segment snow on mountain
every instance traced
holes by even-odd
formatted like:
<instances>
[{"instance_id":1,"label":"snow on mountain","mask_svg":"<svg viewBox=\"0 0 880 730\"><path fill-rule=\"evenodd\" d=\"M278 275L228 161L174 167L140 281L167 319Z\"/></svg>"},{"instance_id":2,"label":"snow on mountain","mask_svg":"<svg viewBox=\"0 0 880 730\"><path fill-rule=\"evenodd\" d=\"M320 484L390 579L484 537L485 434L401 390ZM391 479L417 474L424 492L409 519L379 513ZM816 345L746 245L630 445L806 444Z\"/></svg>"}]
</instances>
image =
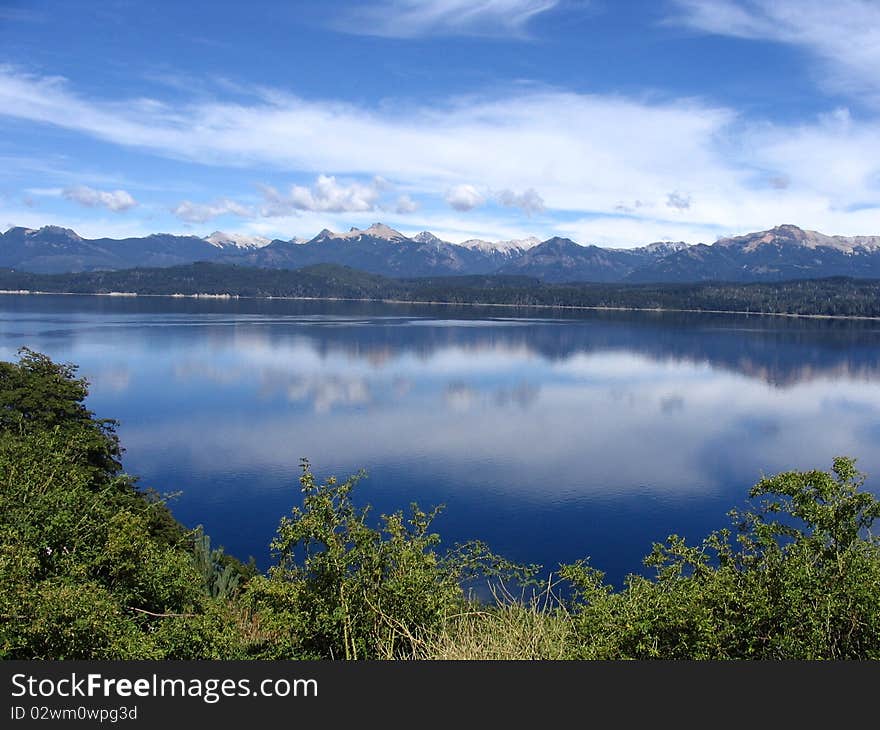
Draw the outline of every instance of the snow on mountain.
<instances>
[{"instance_id":1,"label":"snow on mountain","mask_svg":"<svg viewBox=\"0 0 880 730\"><path fill-rule=\"evenodd\" d=\"M494 242L478 239L470 239L461 243L459 245L469 249L489 253L495 252L508 254L513 253L522 252L533 248L542 242L536 237L527 237L529 238L498 241Z\"/></svg>"},{"instance_id":2,"label":"snow on mountain","mask_svg":"<svg viewBox=\"0 0 880 730\"><path fill-rule=\"evenodd\" d=\"M271 239L259 236L249 236L242 234L231 234L220 231L216 231L204 238L205 241L218 248L225 249L254 249L261 248L271 243Z\"/></svg>"},{"instance_id":3,"label":"snow on mountain","mask_svg":"<svg viewBox=\"0 0 880 730\"><path fill-rule=\"evenodd\" d=\"M663 256L687 249L690 245L680 241L676 242L664 241L649 244L633 249L634 251L647 253L654 256Z\"/></svg>"},{"instance_id":4,"label":"snow on mountain","mask_svg":"<svg viewBox=\"0 0 880 730\"><path fill-rule=\"evenodd\" d=\"M297 238L286 241L216 231L207 237L158 234L126 239L83 239L72 230L52 225L36 230L14 226L0 236L0 268L12 268L39 273L56 273L183 265L201 260L275 268L299 268L310 265L330 263L388 276L520 274L552 281L640 282L759 281L848 276L880 279L880 236L832 236L788 225L718 240L713 244L687 245L681 242L658 242L631 249L609 249L581 245L569 239L552 238L542 243L536 237L492 242L476 238L455 245L425 230L410 238L388 226L377 222L365 229L353 228L344 234L325 230L307 242Z\"/></svg>"},{"instance_id":5,"label":"snow on mountain","mask_svg":"<svg viewBox=\"0 0 880 730\"><path fill-rule=\"evenodd\" d=\"M449 242L445 241L428 231L422 231L411 238L414 241L421 244L446 245L450 245Z\"/></svg>"},{"instance_id":6,"label":"snow on mountain","mask_svg":"<svg viewBox=\"0 0 880 730\"><path fill-rule=\"evenodd\" d=\"M880 236L851 236L847 237L841 236L832 236L833 239L840 241L849 247L849 251L860 251L872 252L880 249Z\"/></svg>"},{"instance_id":7,"label":"snow on mountain","mask_svg":"<svg viewBox=\"0 0 880 730\"><path fill-rule=\"evenodd\" d=\"M739 236L721 239L714 244L726 248L735 248L747 253L756 252L767 246L797 246L813 250L823 248L832 249L847 254L873 252L880 249L880 236L844 236L838 235L830 236L811 230L806 230L790 224L783 224L766 231L762 231Z\"/></svg>"},{"instance_id":8,"label":"snow on mountain","mask_svg":"<svg viewBox=\"0 0 880 730\"><path fill-rule=\"evenodd\" d=\"M373 224L367 229L360 231L353 229L346 235L353 238L353 234L362 235L368 235L372 237L390 241L408 240L406 236L384 224L378 222Z\"/></svg>"},{"instance_id":9,"label":"snow on mountain","mask_svg":"<svg viewBox=\"0 0 880 730\"><path fill-rule=\"evenodd\" d=\"M384 224L377 222L365 229L359 229L353 226L347 233L337 233L327 229L322 230L312 241L340 240L355 241L367 239L377 239L392 242L403 242L411 240L399 232Z\"/></svg>"},{"instance_id":10,"label":"snow on mountain","mask_svg":"<svg viewBox=\"0 0 880 730\"><path fill-rule=\"evenodd\" d=\"M503 250L515 249L528 250L540 244L541 240L533 235L522 239L516 239L496 242L496 246Z\"/></svg>"}]
</instances>

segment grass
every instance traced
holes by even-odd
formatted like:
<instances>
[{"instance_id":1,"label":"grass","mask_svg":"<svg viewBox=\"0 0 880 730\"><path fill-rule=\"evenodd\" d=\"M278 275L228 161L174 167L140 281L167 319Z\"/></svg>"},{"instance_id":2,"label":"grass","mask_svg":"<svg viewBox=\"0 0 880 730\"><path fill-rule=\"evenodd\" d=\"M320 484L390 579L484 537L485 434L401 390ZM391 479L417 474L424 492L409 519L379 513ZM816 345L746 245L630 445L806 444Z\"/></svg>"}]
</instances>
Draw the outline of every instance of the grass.
<instances>
[{"instance_id":1,"label":"grass","mask_svg":"<svg viewBox=\"0 0 880 730\"><path fill-rule=\"evenodd\" d=\"M577 644L577 636L568 613L553 592L553 584L549 583L545 590L530 596L513 594L502 584L490 586L494 601L488 605L473 603L473 608L448 618L438 635L422 643L414 658L436 660L559 660L569 658L572 646Z\"/></svg>"}]
</instances>

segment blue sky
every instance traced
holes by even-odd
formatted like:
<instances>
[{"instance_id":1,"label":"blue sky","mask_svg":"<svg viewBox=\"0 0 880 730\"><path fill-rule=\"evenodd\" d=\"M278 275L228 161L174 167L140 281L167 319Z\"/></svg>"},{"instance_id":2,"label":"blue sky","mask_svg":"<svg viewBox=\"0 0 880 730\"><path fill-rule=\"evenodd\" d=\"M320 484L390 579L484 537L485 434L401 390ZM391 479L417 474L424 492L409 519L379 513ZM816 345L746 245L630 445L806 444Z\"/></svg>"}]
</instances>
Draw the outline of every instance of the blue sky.
<instances>
[{"instance_id":1,"label":"blue sky","mask_svg":"<svg viewBox=\"0 0 880 730\"><path fill-rule=\"evenodd\" d=\"M880 234L880 3L863 0L631 0L419 0L191 2L0 0L0 226L60 224L90 237L137 235L160 231L206 235L215 230L287 238L382 221L408 234L428 229L449 240L564 235L583 243L628 247L658 240L714 241L717 237L791 223L833 234Z\"/></svg>"}]
</instances>

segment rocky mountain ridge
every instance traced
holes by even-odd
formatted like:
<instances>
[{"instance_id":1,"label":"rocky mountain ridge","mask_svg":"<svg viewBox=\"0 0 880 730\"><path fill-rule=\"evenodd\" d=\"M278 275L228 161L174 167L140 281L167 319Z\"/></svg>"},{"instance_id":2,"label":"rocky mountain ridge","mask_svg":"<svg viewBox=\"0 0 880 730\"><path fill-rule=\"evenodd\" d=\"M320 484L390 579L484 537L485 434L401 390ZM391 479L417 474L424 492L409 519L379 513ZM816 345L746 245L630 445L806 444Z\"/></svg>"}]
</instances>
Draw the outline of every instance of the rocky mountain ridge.
<instances>
[{"instance_id":1,"label":"rocky mountain ridge","mask_svg":"<svg viewBox=\"0 0 880 730\"><path fill-rule=\"evenodd\" d=\"M0 235L0 267L39 273L56 273L175 266L203 260L267 268L295 269L324 263L340 265L397 278L460 275L517 275L535 277L549 282L588 281L612 283L677 283L707 281L769 281L836 276L880 278L880 236L831 236L786 224L764 231L720 239L712 244L688 244L681 242L657 242L625 249L583 245L566 238L554 237L541 242L536 237L494 242L474 238L459 244L446 241L426 230L410 237L382 223L338 233L325 229L310 239L282 240L217 231L206 237L160 234L124 239L85 239L69 228L49 225L39 229L15 227Z\"/></svg>"}]
</instances>

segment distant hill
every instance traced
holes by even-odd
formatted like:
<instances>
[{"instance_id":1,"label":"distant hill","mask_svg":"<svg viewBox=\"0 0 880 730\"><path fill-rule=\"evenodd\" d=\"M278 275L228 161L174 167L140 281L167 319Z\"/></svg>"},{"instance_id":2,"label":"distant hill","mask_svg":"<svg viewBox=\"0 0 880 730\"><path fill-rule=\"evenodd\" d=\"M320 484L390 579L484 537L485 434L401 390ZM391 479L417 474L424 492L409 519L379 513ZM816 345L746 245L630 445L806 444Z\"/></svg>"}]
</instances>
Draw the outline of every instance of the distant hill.
<instances>
[{"instance_id":1,"label":"distant hill","mask_svg":"<svg viewBox=\"0 0 880 730\"><path fill-rule=\"evenodd\" d=\"M711 245L698 244L662 257L649 266L635 270L626 279L635 282L758 281L775 281L836 276L880 278L880 236L860 236L854 237L828 236L812 231L806 231L792 225L782 225L770 230L720 240Z\"/></svg>"},{"instance_id":2,"label":"distant hill","mask_svg":"<svg viewBox=\"0 0 880 730\"><path fill-rule=\"evenodd\" d=\"M0 237L0 266L42 273L80 272L84 271L122 269L144 266L163 267L219 258L224 249L196 236L179 236L168 234L156 234L140 238L116 239L84 239L72 230L55 226L47 226L36 230L19 227L11 228Z\"/></svg>"},{"instance_id":3,"label":"distant hill","mask_svg":"<svg viewBox=\"0 0 880 730\"><path fill-rule=\"evenodd\" d=\"M688 245L682 242L659 242L627 249L604 248L557 237L541 242L535 238L492 242L474 239L456 245L426 231L410 237L378 222L365 229L354 228L343 234L324 229L312 239L272 240L217 231L204 238L163 234L123 239L84 239L72 230L51 225L39 229L11 228L0 236L0 267L36 273L69 273L179 266L203 261L268 269L299 269L320 264L332 264L393 278L509 275L526 277L552 283L578 282L619 283L758 282L832 277L880 278L880 236L830 236L789 225L705 244Z\"/></svg>"},{"instance_id":4,"label":"distant hill","mask_svg":"<svg viewBox=\"0 0 880 730\"><path fill-rule=\"evenodd\" d=\"M567 238L554 237L532 248L500 268L501 273L515 273L534 276L548 282L582 281L605 282L620 282L644 261L630 250L616 249L605 249L594 246L582 246Z\"/></svg>"}]
</instances>

